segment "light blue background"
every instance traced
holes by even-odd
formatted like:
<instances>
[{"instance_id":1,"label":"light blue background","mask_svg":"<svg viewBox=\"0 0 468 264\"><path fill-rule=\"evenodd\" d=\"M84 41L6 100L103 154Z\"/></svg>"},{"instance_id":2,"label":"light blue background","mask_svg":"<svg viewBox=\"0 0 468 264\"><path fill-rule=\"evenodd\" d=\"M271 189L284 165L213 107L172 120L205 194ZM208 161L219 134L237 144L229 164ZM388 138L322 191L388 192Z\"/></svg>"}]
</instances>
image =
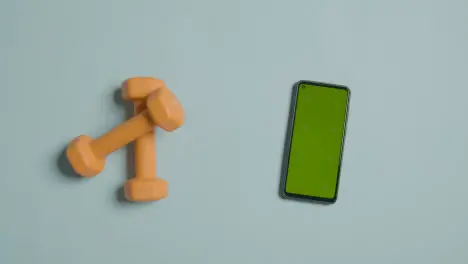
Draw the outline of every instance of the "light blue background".
<instances>
[{"instance_id":1,"label":"light blue background","mask_svg":"<svg viewBox=\"0 0 468 264\"><path fill-rule=\"evenodd\" d=\"M13 263L353 263L468 263L467 165L468 159L468 91L466 80L468 65L468 1L394 1L348 0L320 1L212 0L186 1L2 0L0 4L0 115L1 119L0 156L0 263ZM157 133L158 175L170 182L170 197L158 203L128 204L118 199L118 193L127 177L126 150L120 150L108 157L105 171L93 179L75 179L58 167L58 158L69 141L80 133L97 137L125 119L125 107L116 100L115 91L123 80L136 74L161 77L178 96L186 111L186 124L176 133ZM291 87L300 78L348 85L353 91L338 203L330 207L282 200L278 195L280 169Z\"/></svg>"}]
</instances>

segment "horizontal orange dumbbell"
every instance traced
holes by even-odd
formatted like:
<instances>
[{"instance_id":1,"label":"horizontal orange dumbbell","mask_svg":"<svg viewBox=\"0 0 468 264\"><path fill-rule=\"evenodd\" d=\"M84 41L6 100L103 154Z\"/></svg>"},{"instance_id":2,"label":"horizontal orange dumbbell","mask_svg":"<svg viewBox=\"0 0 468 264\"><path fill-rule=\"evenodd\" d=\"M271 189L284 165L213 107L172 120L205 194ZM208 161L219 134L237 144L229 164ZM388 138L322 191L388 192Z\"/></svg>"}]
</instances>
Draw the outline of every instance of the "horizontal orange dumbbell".
<instances>
[{"instance_id":1,"label":"horizontal orange dumbbell","mask_svg":"<svg viewBox=\"0 0 468 264\"><path fill-rule=\"evenodd\" d=\"M150 131L135 140L134 150L135 170L135 177L127 181L124 186L124 190L126 198L131 201L136 201L140 202L158 200L165 198L168 194L168 183L164 180L156 177L156 155L154 131ZM134 114L137 115L147 109L144 101L150 94L160 89L166 89L163 81L161 80L149 77L135 77L127 80L122 87L122 96L124 100L130 100L134 102Z\"/></svg>"},{"instance_id":2,"label":"horizontal orange dumbbell","mask_svg":"<svg viewBox=\"0 0 468 264\"><path fill-rule=\"evenodd\" d=\"M158 126L167 131L172 131L180 127L184 121L184 115L183 110L176 97L169 89L159 89L151 94L146 101L147 110L144 111L118 126L114 128L102 136L94 140L90 136L82 135L74 139L67 148L66 154L71 165L76 172L85 177L92 177L96 175L104 169L105 157L109 154L151 131L153 127Z\"/></svg>"}]
</instances>

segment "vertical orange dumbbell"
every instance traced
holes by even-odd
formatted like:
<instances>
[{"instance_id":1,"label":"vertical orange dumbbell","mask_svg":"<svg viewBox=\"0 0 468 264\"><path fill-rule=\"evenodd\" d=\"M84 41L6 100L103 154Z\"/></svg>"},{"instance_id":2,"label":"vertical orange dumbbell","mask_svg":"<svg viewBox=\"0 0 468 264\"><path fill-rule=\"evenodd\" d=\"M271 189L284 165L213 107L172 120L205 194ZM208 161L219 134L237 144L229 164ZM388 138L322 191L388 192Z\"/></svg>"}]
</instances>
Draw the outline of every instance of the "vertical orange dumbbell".
<instances>
[{"instance_id":1,"label":"vertical orange dumbbell","mask_svg":"<svg viewBox=\"0 0 468 264\"><path fill-rule=\"evenodd\" d=\"M124 188L126 198L131 201L136 201L140 202L158 200L165 198L168 194L168 185L166 181L156 177L156 160L155 139L154 132L150 131L137 139L134 144L135 177L126 182ZM163 89L167 89L163 81L161 80L149 77L135 77L125 81L122 87L122 96L124 100L129 100L134 102L134 114L138 115L146 109L145 100L151 93ZM165 91L159 91L164 93Z\"/></svg>"},{"instance_id":2,"label":"vertical orange dumbbell","mask_svg":"<svg viewBox=\"0 0 468 264\"><path fill-rule=\"evenodd\" d=\"M180 127L184 121L184 115L183 110L174 94L167 89L158 89L150 95L146 101L146 105L147 109L120 125L114 128L102 136L96 139L83 135L76 138L69 144L66 153L68 159L75 172L85 177L92 177L96 175L104 169L105 159L107 155L131 142L153 130L154 126L158 126L167 131L172 131Z\"/></svg>"}]
</instances>

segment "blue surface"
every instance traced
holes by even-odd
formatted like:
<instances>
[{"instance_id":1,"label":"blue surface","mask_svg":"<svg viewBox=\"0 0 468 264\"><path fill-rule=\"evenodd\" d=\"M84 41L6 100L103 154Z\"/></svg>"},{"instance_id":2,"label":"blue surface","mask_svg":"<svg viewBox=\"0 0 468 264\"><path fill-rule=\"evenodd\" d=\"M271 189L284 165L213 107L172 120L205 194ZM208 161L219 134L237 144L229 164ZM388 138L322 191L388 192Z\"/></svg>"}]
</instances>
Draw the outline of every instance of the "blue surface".
<instances>
[{"instance_id":1,"label":"blue surface","mask_svg":"<svg viewBox=\"0 0 468 264\"><path fill-rule=\"evenodd\" d=\"M0 263L9 263L227 263L467 263L468 228L466 167L468 143L466 71L468 67L468 1L310 1L159 1L103 1L21 0L0 2L0 75L2 94L0 98L0 168ZM136 74L161 77L178 96L186 111L186 124L176 134L157 132L158 156L158 175L170 183L169 199L153 204L128 204L118 199L119 191L128 176L125 149L108 156L105 172L91 180L71 177L60 155L67 143L79 133L97 137L125 119L125 107L116 100L115 91L123 80ZM348 85L353 91L338 202L330 207L280 200L278 190L283 146L292 84L300 78Z\"/></svg>"}]
</instances>

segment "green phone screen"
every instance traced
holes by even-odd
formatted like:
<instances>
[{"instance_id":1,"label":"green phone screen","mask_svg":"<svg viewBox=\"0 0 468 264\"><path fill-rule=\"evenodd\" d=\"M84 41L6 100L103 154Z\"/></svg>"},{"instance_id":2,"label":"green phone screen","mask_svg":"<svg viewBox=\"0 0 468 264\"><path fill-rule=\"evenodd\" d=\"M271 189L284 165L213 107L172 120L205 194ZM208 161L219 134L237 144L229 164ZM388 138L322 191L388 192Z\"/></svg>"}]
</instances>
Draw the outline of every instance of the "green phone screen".
<instances>
[{"instance_id":1,"label":"green phone screen","mask_svg":"<svg viewBox=\"0 0 468 264\"><path fill-rule=\"evenodd\" d=\"M290 144L285 183L285 194L304 198L334 202L336 199L340 169L342 149L344 138L347 114L349 91L346 87L315 83L301 82L297 87L295 102L295 110L292 116L293 120L290 132Z\"/></svg>"}]
</instances>

